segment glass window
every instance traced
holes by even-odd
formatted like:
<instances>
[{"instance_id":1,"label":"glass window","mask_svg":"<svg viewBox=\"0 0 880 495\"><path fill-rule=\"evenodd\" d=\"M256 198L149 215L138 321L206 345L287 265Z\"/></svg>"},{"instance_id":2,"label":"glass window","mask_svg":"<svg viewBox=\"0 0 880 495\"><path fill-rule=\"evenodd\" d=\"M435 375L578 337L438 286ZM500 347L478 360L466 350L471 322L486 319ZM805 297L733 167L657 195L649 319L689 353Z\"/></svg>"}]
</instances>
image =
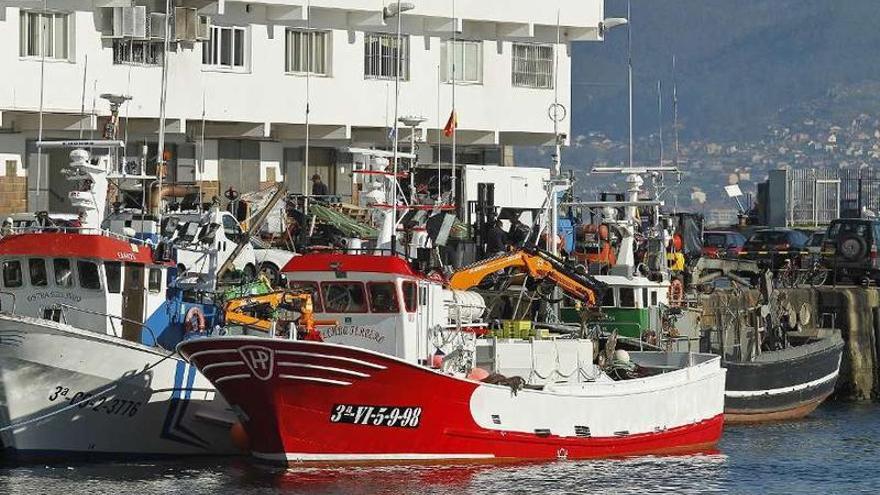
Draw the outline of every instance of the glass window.
<instances>
[{"instance_id":1,"label":"glass window","mask_svg":"<svg viewBox=\"0 0 880 495\"><path fill-rule=\"evenodd\" d=\"M47 286L48 282L47 270L46 267L45 260L41 259L28 259L29 267L30 285L37 287Z\"/></svg>"},{"instance_id":2,"label":"glass window","mask_svg":"<svg viewBox=\"0 0 880 495\"><path fill-rule=\"evenodd\" d=\"M637 307L646 307L646 306L648 302L648 289L643 287L642 292L642 297L640 303Z\"/></svg>"},{"instance_id":3,"label":"glass window","mask_svg":"<svg viewBox=\"0 0 880 495\"><path fill-rule=\"evenodd\" d=\"M635 290L632 288L621 288L619 292L620 294L620 307L627 308L632 308L636 307L635 300Z\"/></svg>"},{"instance_id":4,"label":"glass window","mask_svg":"<svg viewBox=\"0 0 880 495\"><path fill-rule=\"evenodd\" d=\"M296 291L308 292L311 295L314 312L323 312L323 307L317 283L313 282L297 281L293 280L288 282L289 289Z\"/></svg>"},{"instance_id":5,"label":"glass window","mask_svg":"<svg viewBox=\"0 0 880 495\"><path fill-rule=\"evenodd\" d=\"M285 71L295 73L309 73L319 75L328 75L328 65L329 33L322 31L310 31L289 29L286 33L285 60Z\"/></svg>"},{"instance_id":6,"label":"glass window","mask_svg":"<svg viewBox=\"0 0 880 495\"><path fill-rule=\"evenodd\" d=\"M5 261L3 264L3 276L4 286L8 288L14 288L21 287L23 283L21 265L20 261Z\"/></svg>"},{"instance_id":7,"label":"glass window","mask_svg":"<svg viewBox=\"0 0 880 495\"><path fill-rule=\"evenodd\" d=\"M324 305L327 313L367 313L367 307L363 284L359 282L331 282L331 283L321 283L321 289L324 299Z\"/></svg>"},{"instance_id":8,"label":"glass window","mask_svg":"<svg viewBox=\"0 0 880 495\"><path fill-rule=\"evenodd\" d=\"M453 50L453 41L449 40L441 46L441 66L443 70L443 80L447 82L452 82L454 76L456 82L469 83L482 83L482 56L483 46L481 41L456 40L455 45ZM450 55L454 51L454 58Z\"/></svg>"},{"instance_id":9,"label":"glass window","mask_svg":"<svg viewBox=\"0 0 880 495\"><path fill-rule=\"evenodd\" d=\"M80 286L85 289L90 289L94 290L101 289L100 279L98 267L96 263L85 261L78 261L77 266L79 277Z\"/></svg>"},{"instance_id":10,"label":"glass window","mask_svg":"<svg viewBox=\"0 0 880 495\"><path fill-rule=\"evenodd\" d=\"M108 292L117 294L121 292L121 270L122 264L119 262L105 262L104 265Z\"/></svg>"},{"instance_id":11,"label":"glass window","mask_svg":"<svg viewBox=\"0 0 880 495\"><path fill-rule=\"evenodd\" d=\"M512 47L512 86L546 89L553 89L554 46L550 45L515 43Z\"/></svg>"},{"instance_id":12,"label":"glass window","mask_svg":"<svg viewBox=\"0 0 880 495\"><path fill-rule=\"evenodd\" d=\"M403 298L406 311L411 312L415 312L417 308L417 283L410 281L403 281L402 286Z\"/></svg>"},{"instance_id":13,"label":"glass window","mask_svg":"<svg viewBox=\"0 0 880 495\"><path fill-rule=\"evenodd\" d=\"M161 291L162 281L162 270L159 268L150 268L149 271L148 288L150 292L156 293Z\"/></svg>"},{"instance_id":14,"label":"glass window","mask_svg":"<svg viewBox=\"0 0 880 495\"><path fill-rule=\"evenodd\" d=\"M68 14L27 11L20 11L20 57L45 57L51 59L68 59Z\"/></svg>"},{"instance_id":15,"label":"glass window","mask_svg":"<svg viewBox=\"0 0 880 495\"><path fill-rule=\"evenodd\" d=\"M370 299L370 306L373 313L394 313L399 312L399 305L398 303L395 284L391 282L377 282L375 283L369 283L368 287Z\"/></svg>"},{"instance_id":16,"label":"glass window","mask_svg":"<svg viewBox=\"0 0 880 495\"><path fill-rule=\"evenodd\" d=\"M114 64L124 64L141 65L158 66L162 64L164 45L160 42L143 41L139 40L115 39L112 44Z\"/></svg>"},{"instance_id":17,"label":"glass window","mask_svg":"<svg viewBox=\"0 0 880 495\"><path fill-rule=\"evenodd\" d=\"M73 280L70 260L66 259L53 259L55 284L60 287L73 287Z\"/></svg>"},{"instance_id":18,"label":"glass window","mask_svg":"<svg viewBox=\"0 0 880 495\"><path fill-rule=\"evenodd\" d=\"M367 78L386 79L394 79L400 70L400 78L407 81L409 77L409 65L408 56L409 36L401 35L399 47L397 35L389 33L365 33L364 73ZM394 63L399 60L399 65Z\"/></svg>"},{"instance_id":19,"label":"glass window","mask_svg":"<svg viewBox=\"0 0 880 495\"><path fill-rule=\"evenodd\" d=\"M657 306L658 304L658 296L657 291L651 291L651 305L653 306Z\"/></svg>"},{"instance_id":20,"label":"glass window","mask_svg":"<svg viewBox=\"0 0 880 495\"><path fill-rule=\"evenodd\" d=\"M211 26L209 39L202 43L202 61L203 65L219 68L246 68L247 58L246 28L231 26Z\"/></svg>"}]
</instances>

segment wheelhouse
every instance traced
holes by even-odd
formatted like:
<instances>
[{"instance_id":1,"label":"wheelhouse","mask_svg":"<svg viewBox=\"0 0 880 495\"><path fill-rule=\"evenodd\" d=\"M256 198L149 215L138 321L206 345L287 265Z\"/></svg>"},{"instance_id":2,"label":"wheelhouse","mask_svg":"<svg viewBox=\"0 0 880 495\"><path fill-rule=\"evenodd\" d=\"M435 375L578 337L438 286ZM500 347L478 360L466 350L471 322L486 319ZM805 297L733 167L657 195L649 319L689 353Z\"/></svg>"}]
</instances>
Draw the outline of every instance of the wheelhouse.
<instances>
[{"instance_id":1,"label":"wheelhouse","mask_svg":"<svg viewBox=\"0 0 880 495\"><path fill-rule=\"evenodd\" d=\"M155 335L150 335L151 316L163 314L159 310L165 301L169 274L168 265L156 262L152 258L152 249L134 240L104 233L40 232L16 234L0 239L0 310L21 315L64 322L76 327L137 342L155 341Z\"/></svg>"}]
</instances>

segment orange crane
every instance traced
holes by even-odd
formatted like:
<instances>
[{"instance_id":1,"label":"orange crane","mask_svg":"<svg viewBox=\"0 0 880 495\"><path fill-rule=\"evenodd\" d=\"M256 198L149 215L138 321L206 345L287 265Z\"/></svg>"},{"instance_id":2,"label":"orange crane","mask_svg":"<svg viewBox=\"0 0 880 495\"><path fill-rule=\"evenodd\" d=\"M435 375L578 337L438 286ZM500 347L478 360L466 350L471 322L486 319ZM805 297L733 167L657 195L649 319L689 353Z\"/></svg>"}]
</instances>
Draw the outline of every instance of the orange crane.
<instances>
[{"instance_id":1,"label":"orange crane","mask_svg":"<svg viewBox=\"0 0 880 495\"><path fill-rule=\"evenodd\" d=\"M601 296L607 285L587 274L580 273L568 266L560 259L545 251L535 248L521 248L511 253L483 260L463 268L452 275L449 280L450 289L465 290L479 285L482 280L493 273L510 268L520 269L534 279L552 281L569 296L584 303L588 306L595 307L601 300Z\"/></svg>"},{"instance_id":2,"label":"orange crane","mask_svg":"<svg viewBox=\"0 0 880 495\"><path fill-rule=\"evenodd\" d=\"M336 325L336 321L325 321L315 320L311 295L307 292L300 292L289 290L278 290L266 294L252 295L231 299L226 302L224 309L224 317L226 324L245 326L259 330L269 332L274 322L295 322L297 326L305 335L305 340L321 340L320 334L317 330L318 326ZM285 319L280 312L297 315L295 318Z\"/></svg>"}]
</instances>

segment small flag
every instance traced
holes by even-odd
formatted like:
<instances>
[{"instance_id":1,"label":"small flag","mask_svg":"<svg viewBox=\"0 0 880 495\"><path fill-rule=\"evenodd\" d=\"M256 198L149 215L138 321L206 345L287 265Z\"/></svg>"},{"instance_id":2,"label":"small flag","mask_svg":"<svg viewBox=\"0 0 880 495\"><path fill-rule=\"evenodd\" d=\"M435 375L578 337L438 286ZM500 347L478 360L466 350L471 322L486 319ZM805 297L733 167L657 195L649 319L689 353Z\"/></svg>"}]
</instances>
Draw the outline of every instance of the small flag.
<instances>
[{"instance_id":1,"label":"small flag","mask_svg":"<svg viewBox=\"0 0 880 495\"><path fill-rule=\"evenodd\" d=\"M453 110L450 115L448 120L443 130L443 132L446 137L450 137L454 134L458 124L457 118L457 114L455 110Z\"/></svg>"}]
</instances>

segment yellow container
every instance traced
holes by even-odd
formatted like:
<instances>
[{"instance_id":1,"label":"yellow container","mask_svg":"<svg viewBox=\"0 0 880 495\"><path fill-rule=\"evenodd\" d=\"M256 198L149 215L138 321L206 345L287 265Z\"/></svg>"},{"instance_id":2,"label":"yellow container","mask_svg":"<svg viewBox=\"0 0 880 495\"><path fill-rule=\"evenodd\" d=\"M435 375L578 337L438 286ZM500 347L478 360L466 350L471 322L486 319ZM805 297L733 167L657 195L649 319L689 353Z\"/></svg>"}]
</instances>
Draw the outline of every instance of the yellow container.
<instances>
[{"instance_id":1,"label":"yellow container","mask_svg":"<svg viewBox=\"0 0 880 495\"><path fill-rule=\"evenodd\" d=\"M528 320L502 320L502 332L504 337L511 338L520 338L524 339L529 338L532 334L533 329L532 322Z\"/></svg>"}]
</instances>

